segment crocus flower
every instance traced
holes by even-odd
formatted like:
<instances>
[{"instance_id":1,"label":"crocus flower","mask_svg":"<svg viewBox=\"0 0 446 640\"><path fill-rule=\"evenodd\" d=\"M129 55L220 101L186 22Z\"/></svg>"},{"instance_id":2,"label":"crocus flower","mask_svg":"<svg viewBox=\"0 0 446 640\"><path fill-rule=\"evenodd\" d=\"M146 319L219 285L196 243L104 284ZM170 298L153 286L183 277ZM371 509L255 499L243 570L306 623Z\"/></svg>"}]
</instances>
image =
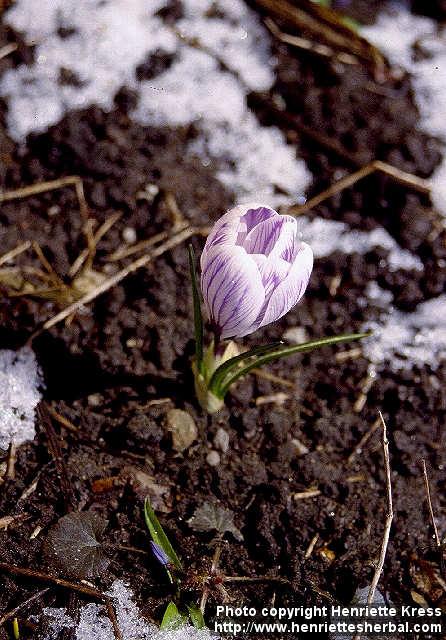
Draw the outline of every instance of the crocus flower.
<instances>
[{"instance_id":1,"label":"crocus flower","mask_svg":"<svg viewBox=\"0 0 446 640\"><path fill-rule=\"evenodd\" d=\"M279 214L270 208L259 204L244 204L231 209L217 221L208 237L201 258L201 287L206 307L216 335L221 338L242 337L282 317L300 300L306 289L313 266L313 254L309 245L301 241L298 236L297 222L293 217Z\"/></svg>"},{"instance_id":2,"label":"crocus flower","mask_svg":"<svg viewBox=\"0 0 446 640\"><path fill-rule=\"evenodd\" d=\"M167 555L164 551L158 544L153 541L150 542L152 552L155 557L158 561L158 562L164 566L168 565L170 562L170 560Z\"/></svg>"}]
</instances>

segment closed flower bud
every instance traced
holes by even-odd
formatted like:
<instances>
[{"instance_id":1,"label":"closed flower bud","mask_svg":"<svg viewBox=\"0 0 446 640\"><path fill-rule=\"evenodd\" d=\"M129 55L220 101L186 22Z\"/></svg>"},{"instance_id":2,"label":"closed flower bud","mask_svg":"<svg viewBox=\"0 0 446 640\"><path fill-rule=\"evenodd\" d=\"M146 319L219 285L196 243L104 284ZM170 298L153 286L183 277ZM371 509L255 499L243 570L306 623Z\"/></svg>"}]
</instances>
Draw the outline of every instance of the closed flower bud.
<instances>
[{"instance_id":1,"label":"closed flower bud","mask_svg":"<svg viewBox=\"0 0 446 640\"><path fill-rule=\"evenodd\" d=\"M211 322L218 338L242 337L282 317L300 300L306 289L313 266L313 254L310 246L299 239L296 219L290 216L282 215L267 207L257 204L245 204L231 209L217 221L208 237L201 258L201 288Z\"/></svg>"}]
</instances>

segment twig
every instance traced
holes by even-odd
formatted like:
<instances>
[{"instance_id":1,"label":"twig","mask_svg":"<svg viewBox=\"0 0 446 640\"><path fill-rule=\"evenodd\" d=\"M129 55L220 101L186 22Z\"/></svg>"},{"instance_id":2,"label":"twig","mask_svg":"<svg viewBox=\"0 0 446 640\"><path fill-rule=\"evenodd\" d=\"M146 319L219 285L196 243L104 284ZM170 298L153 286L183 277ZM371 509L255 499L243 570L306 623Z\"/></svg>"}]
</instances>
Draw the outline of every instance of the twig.
<instances>
[{"instance_id":1,"label":"twig","mask_svg":"<svg viewBox=\"0 0 446 640\"><path fill-rule=\"evenodd\" d=\"M207 227L189 227L172 236L164 243L150 253L144 255L121 270L79 299L45 322L42 327L32 334L26 344L31 344L34 338L39 335L44 331L54 326L96 298L115 286L130 274L139 269L145 266L155 258L178 245L185 240L195 234L200 234L207 233Z\"/></svg>"},{"instance_id":2,"label":"twig","mask_svg":"<svg viewBox=\"0 0 446 640\"><path fill-rule=\"evenodd\" d=\"M379 412L379 416L382 423L383 431L383 448L385 468L386 478L387 512L383 537L379 561L374 574L367 599L367 603L371 605L374 600L375 593L380 577L382 573L388 545L390 535L390 531L393 519L393 506L392 495L391 472L389 452L389 442L387 438L387 427L381 412Z\"/></svg>"},{"instance_id":3,"label":"twig","mask_svg":"<svg viewBox=\"0 0 446 640\"><path fill-rule=\"evenodd\" d=\"M252 583L273 582L277 582L275 583L290 585L290 581L286 578L274 576L256 576L252 577L246 576L222 576L220 580L224 583Z\"/></svg>"},{"instance_id":4,"label":"twig","mask_svg":"<svg viewBox=\"0 0 446 640\"><path fill-rule=\"evenodd\" d=\"M408 173L380 160L375 160L362 167L357 171L348 175L333 183L329 188L310 199L305 204L291 207L287 210L288 214L298 216L314 208L325 200L342 191L347 188L352 186L360 180L376 172L382 173L392 178L403 185L411 187L423 193L429 194L431 187L429 182L412 174Z\"/></svg>"},{"instance_id":5,"label":"twig","mask_svg":"<svg viewBox=\"0 0 446 640\"><path fill-rule=\"evenodd\" d=\"M0 266L6 263L19 255L31 247L31 241L26 241L4 254L0 258Z\"/></svg>"},{"instance_id":6,"label":"twig","mask_svg":"<svg viewBox=\"0 0 446 640\"><path fill-rule=\"evenodd\" d=\"M16 451L16 444L12 440L9 446L6 471L5 475L6 479L10 480L14 480L15 478Z\"/></svg>"},{"instance_id":7,"label":"twig","mask_svg":"<svg viewBox=\"0 0 446 640\"><path fill-rule=\"evenodd\" d=\"M377 418L374 422L370 428L362 437L358 443L350 454L347 459L347 463L351 463L351 462L356 455L361 452L364 446L370 438L377 430L381 424L380 418Z\"/></svg>"},{"instance_id":8,"label":"twig","mask_svg":"<svg viewBox=\"0 0 446 640\"><path fill-rule=\"evenodd\" d=\"M105 596L98 590L92 587L86 585L75 583L41 572L31 569L12 565L8 563L0 562L0 572L26 577L45 582L49 582L58 586L84 594L97 599L101 601L105 601Z\"/></svg>"},{"instance_id":9,"label":"twig","mask_svg":"<svg viewBox=\"0 0 446 640\"><path fill-rule=\"evenodd\" d=\"M69 420L65 417L59 413L53 408L47 404L47 410L50 415L62 426L66 429L74 433L78 433L78 428Z\"/></svg>"},{"instance_id":10,"label":"twig","mask_svg":"<svg viewBox=\"0 0 446 640\"><path fill-rule=\"evenodd\" d=\"M88 220L84 226L84 233L87 239L87 247L82 250L70 268L68 273L69 277L74 278L87 260L87 268L91 268L96 252L97 245L102 238L122 216L122 212L117 212L110 216L99 228L93 235L90 222Z\"/></svg>"},{"instance_id":11,"label":"twig","mask_svg":"<svg viewBox=\"0 0 446 640\"><path fill-rule=\"evenodd\" d=\"M261 369L254 369L250 372L259 378L262 378L276 383L283 386L294 389L296 385L291 381L271 373L271 372Z\"/></svg>"},{"instance_id":12,"label":"twig","mask_svg":"<svg viewBox=\"0 0 446 640\"><path fill-rule=\"evenodd\" d=\"M67 470L60 446L59 440L52 423L50 415L44 402L40 402L37 411L48 440L48 445L49 451L54 460L57 472L60 479L60 484L65 504L65 509L67 513L73 509L75 502L75 497L73 489L69 479Z\"/></svg>"},{"instance_id":13,"label":"twig","mask_svg":"<svg viewBox=\"0 0 446 640\"><path fill-rule=\"evenodd\" d=\"M393 519L393 506L392 495L391 472L389 452L389 442L387 438L387 426L380 410L379 417L382 424L383 432L382 439L386 480L387 508L387 512L384 531L381 546L379 560L375 570L368 594L367 603L369 605L373 604L377 586L383 570L390 535L390 531ZM352 640L359 640L360 636L358 633Z\"/></svg>"},{"instance_id":14,"label":"twig","mask_svg":"<svg viewBox=\"0 0 446 640\"><path fill-rule=\"evenodd\" d=\"M5 202L28 197L53 190L55 190L69 186L74 186L78 199L81 213L83 218L86 220L88 219L88 207L85 198L82 179L78 176L73 175L54 180L41 182L14 190L0 192L0 202Z\"/></svg>"},{"instance_id":15,"label":"twig","mask_svg":"<svg viewBox=\"0 0 446 640\"><path fill-rule=\"evenodd\" d=\"M318 489L309 489L309 490L302 492L293 493L291 497L295 500L299 500L304 499L315 497L321 495L322 492Z\"/></svg>"},{"instance_id":16,"label":"twig","mask_svg":"<svg viewBox=\"0 0 446 640\"><path fill-rule=\"evenodd\" d=\"M168 238L169 234L165 231L164 231L149 237L151 238L146 239L134 244L127 248L123 249L119 249L107 256L107 260L112 261L118 261L124 258L149 248L162 241Z\"/></svg>"},{"instance_id":17,"label":"twig","mask_svg":"<svg viewBox=\"0 0 446 640\"><path fill-rule=\"evenodd\" d=\"M424 479L426 494L429 510L431 522L433 528L436 544L441 550L441 541L438 530L434 514L432 502L431 497L430 488L425 459L422 459L422 463Z\"/></svg>"},{"instance_id":18,"label":"twig","mask_svg":"<svg viewBox=\"0 0 446 640\"><path fill-rule=\"evenodd\" d=\"M315 546L319 538L319 533L316 533L311 540L305 552L304 557L306 559L308 559L312 554Z\"/></svg>"},{"instance_id":19,"label":"twig","mask_svg":"<svg viewBox=\"0 0 446 640\"><path fill-rule=\"evenodd\" d=\"M220 559L222 551L222 540L220 539L217 543L214 553L210 570L210 576L214 576L217 572ZM202 594L199 607L201 612L204 617L206 605L210 593L209 589L205 584Z\"/></svg>"},{"instance_id":20,"label":"twig","mask_svg":"<svg viewBox=\"0 0 446 640\"><path fill-rule=\"evenodd\" d=\"M105 604L109 618L112 624L113 628L114 635L116 640L124 640L121 630L120 630L115 610L113 605L110 599L107 596L105 599Z\"/></svg>"},{"instance_id":21,"label":"twig","mask_svg":"<svg viewBox=\"0 0 446 640\"><path fill-rule=\"evenodd\" d=\"M6 57L18 49L18 44L16 43L10 43L0 48L0 59Z\"/></svg>"},{"instance_id":22,"label":"twig","mask_svg":"<svg viewBox=\"0 0 446 640\"><path fill-rule=\"evenodd\" d=\"M361 64L360 60L354 55L344 52L339 52L324 44L309 40L300 36L293 35L282 32L271 18L265 18L265 24L272 34L282 42L290 45L330 59L333 59L343 64L353 65L357 65Z\"/></svg>"},{"instance_id":23,"label":"twig","mask_svg":"<svg viewBox=\"0 0 446 640\"><path fill-rule=\"evenodd\" d=\"M5 613L0 619L0 626L6 622L13 617L20 611L27 607L30 604L42 596L49 591L49 587L36 593L32 596L13 609Z\"/></svg>"}]
</instances>

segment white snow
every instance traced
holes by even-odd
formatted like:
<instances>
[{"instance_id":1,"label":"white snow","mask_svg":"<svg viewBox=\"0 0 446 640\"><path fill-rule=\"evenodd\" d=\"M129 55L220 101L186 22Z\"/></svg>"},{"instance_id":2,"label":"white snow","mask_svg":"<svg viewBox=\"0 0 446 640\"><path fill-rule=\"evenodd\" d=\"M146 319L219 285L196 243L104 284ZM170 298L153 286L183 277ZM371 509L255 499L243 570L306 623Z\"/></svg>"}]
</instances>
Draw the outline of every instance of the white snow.
<instances>
[{"instance_id":1,"label":"white snow","mask_svg":"<svg viewBox=\"0 0 446 640\"><path fill-rule=\"evenodd\" d=\"M177 629L161 631L157 626L142 617L133 601L133 595L130 589L121 580L116 580L107 595L111 598L115 608L119 628L125 640L218 640L219 636L206 629L200 631L189 625ZM103 605L90 603L81 607L79 622L76 628L76 640L116 640L112 625ZM74 625L73 621L67 614L65 609L48 608L43 610L43 613L50 623L49 636L44 640L52 640L57 637L64 628L70 628Z\"/></svg>"},{"instance_id":2,"label":"white snow","mask_svg":"<svg viewBox=\"0 0 446 640\"><path fill-rule=\"evenodd\" d=\"M405 313L391 308L389 312L383 314L379 321L366 324L365 329L371 329L374 335L362 343L364 355L379 368L386 363L394 370L407 368L411 369L414 364L419 366L428 365L433 369L437 368L441 360L446 359L446 294L419 304L414 313Z\"/></svg>"},{"instance_id":3,"label":"white snow","mask_svg":"<svg viewBox=\"0 0 446 640\"><path fill-rule=\"evenodd\" d=\"M190 153L199 153L204 163L217 160L218 177L240 198L262 200L273 206L294 202L304 191L311 179L304 163L296 158L294 148L287 145L279 128L261 126L247 108L246 95L253 90L267 90L274 82L273 63L270 53L270 36L257 17L242 0L219 0L215 14L213 0L183 0L184 17L176 24L176 33L155 14L165 3L161 0L104 0L40 0L18 0L6 15L6 22L36 44L36 63L6 72L0 82L0 94L6 96L9 105L8 126L10 134L19 142L31 131L42 131L58 121L68 110L96 104L108 111L112 108L114 95L122 85L133 88L140 97L132 118L141 124L174 126L195 123L201 133L190 149ZM135 68L158 49L176 55L170 69L150 80L136 80ZM60 85L59 78L61 67L74 72L81 82L80 86ZM200 47L194 47L189 39L198 39ZM66 29L62 38L59 27Z\"/></svg>"},{"instance_id":4,"label":"white snow","mask_svg":"<svg viewBox=\"0 0 446 640\"><path fill-rule=\"evenodd\" d=\"M381 49L392 63L401 67L412 74L415 100L421 115L420 125L426 132L438 137L444 142L442 163L435 172L431 180L433 186L432 199L436 209L446 217L446 120L444 116L446 112L446 33L444 28L438 27L436 22L428 18L413 15L407 8L400 4L388 3L383 10L375 24L362 30L363 35ZM419 52L415 56L415 44Z\"/></svg>"},{"instance_id":5,"label":"white snow","mask_svg":"<svg viewBox=\"0 0 446 640\"><path fill-rule=\"evenodd\" d=\"M34 422L35 418L35 409L41 398L39 390L42 386L42 382L34 352L29 348L24 348L16 352L11 350L0 350L0 449L6 450L12 440L17 446L34 438L35 432Z\"/></svg>"},{"instance_id":6,"label":"white snow","mask_svg":"<svg viewBox=\"0 0 446 640\"><path fill-rule=\"evenodd\" d=\"M384 228L377 228L368 232L350 229L345 223L317 218L310 221L305 216L301 216L297 219L302 238L312 247L315 257L320 258L325 257L337 251L348 254L355 253L363 254L379 246L389 251L387 261L390 270L394 271L400 269L422 271L424 266L418 257L400 247L389 233Z\"/></svg>"}]
</instances>

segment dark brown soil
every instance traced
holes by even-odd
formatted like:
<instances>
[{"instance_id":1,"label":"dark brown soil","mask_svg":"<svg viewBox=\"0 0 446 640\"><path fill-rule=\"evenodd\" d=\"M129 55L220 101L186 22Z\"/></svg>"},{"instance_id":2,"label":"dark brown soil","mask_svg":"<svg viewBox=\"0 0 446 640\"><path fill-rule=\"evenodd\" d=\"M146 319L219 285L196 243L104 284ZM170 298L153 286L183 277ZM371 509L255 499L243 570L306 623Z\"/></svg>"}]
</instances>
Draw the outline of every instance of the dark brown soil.
<instances>
[{"instance_id":1,"label":"dark brown soil","mask_svg":"<svg viewBox=\"0 0 446 640\"><path fill-rule=\"evenodd\" d=\"M62 323L35 339L34 346L45 377L45 402L79 428L75 434L53 421L71 491L74 510L92 510L108 519L105 539L111 543L147 549L148 539L142 515L143 496L150 495L184 563L193 571L206 572L213 552L207 535L193 532L187 523L195 508L210 499L233 511L244 542L229 540L220 566L227 575L278 575L290 580L289 588L275 584L229 589L235 603L269 603L275 593L276 603L326 604L322 591L347 604L358 587L369 586L381 542L386 510L383 459L378 433L349 464L348 456L382 410L389 426L395 517L380 590L394 603L412 603L414 591L430 603L445 605L444 596L423 576L428 567L438 571L439 557L429 546L432 540L420 461L427 461L440 532L446 532L445 397L446 365L433 372L428 367L398 374L381 371L360 414L353 410L368 368L364 357L338 364L333 348L291 358L269 369L294 383L292 390L253 375L236 386L218 417L206 418L195 403L189 361L192 351L192 321L186 247L182 244L95 300L67 326ZM1 188L10 189L75 173L83 178L90 215L101 222L117 211L123 215L99 244L95 266L107 269L107 255L121 246L124 227L134 228L140 241L171 225L164 192L173 193L186 219L197 225L217 219L232 203L232 197L214 177L213 170L185 153L186 144L195 134L193 128L174 130L147 129L132 123L125 112L137 98L124 89L117 95L115 111L107 114L97 108L71 113L47 133L30 137L23 152L10 142L2 147ZM336 254L317 261L305 299L280 322L256 333L246 342L259 343L280 337L287 327L302 325L310 337L357 330L365 319L377 317L380 309L357 304L371 280L394 294L397 308L407 310L445 291L446 234L434 233L438 223L428 198L376 175L317 208L317 214L366 230L382 224L401 245L421 257L425 272L388 271L378 248L364 256ZM329 62L280 46L277 84L274 89L303 124L327 135L364 163L379 158L420 176L430 176L440 158L437 142L419 131L409 78L375 85L366 70L333 67ZM0 533L2 562L48 571L41 552L48 528L68 511L58 464L54 464L45 424L39 419L37 438L17 451L16 479L0 486L0 516L21 514L25 516ZM65 279L69 266L84 247L78 203L73 190L68 188L4 204L0 212L2 252L27 239L38 241L57 272ZM145 614L158 620L171 591L154 559L120 550L95 584L103 590L118 576L130 583ZM310 192L317 193L353 166L311 138L301 134L277 118L271 96L252 96L252 105L260 120L281 126L315 176ZM55 314L57 307L41 300L4 297L0 303L0 348L20 346L40 323ZM203 436L184 455L176 454L164 426L166 412L175 406L191 413ZM0 613L15 607L41 587L37 582L4 574L0 576ZM42 605L78 607L85 598L69 599L66 591L53 588L28 611L36 613ZM228 432L231 444L216 468L205 461L220 425ZM256 398L280 392L290 395L283 406L256 403ZM150 182L161 190L151 204L135 195ZM296 501L292 495L316 487L322 492L316 497ZM138 71L145 76L163 69L158 58ZM17 500L39 473L37 489L22 502ZM319 537L314 552L305 560L305 551L316 533ZM335 296L328 292L335 275L343 276ZM308 447L308 453L298 456L293 438ZM23 637L44 638L43 632L27 630ZM210 600L209 614L219 600ZM37 264L29 254L21 259Z\"/></svg>"}]
</instances>

